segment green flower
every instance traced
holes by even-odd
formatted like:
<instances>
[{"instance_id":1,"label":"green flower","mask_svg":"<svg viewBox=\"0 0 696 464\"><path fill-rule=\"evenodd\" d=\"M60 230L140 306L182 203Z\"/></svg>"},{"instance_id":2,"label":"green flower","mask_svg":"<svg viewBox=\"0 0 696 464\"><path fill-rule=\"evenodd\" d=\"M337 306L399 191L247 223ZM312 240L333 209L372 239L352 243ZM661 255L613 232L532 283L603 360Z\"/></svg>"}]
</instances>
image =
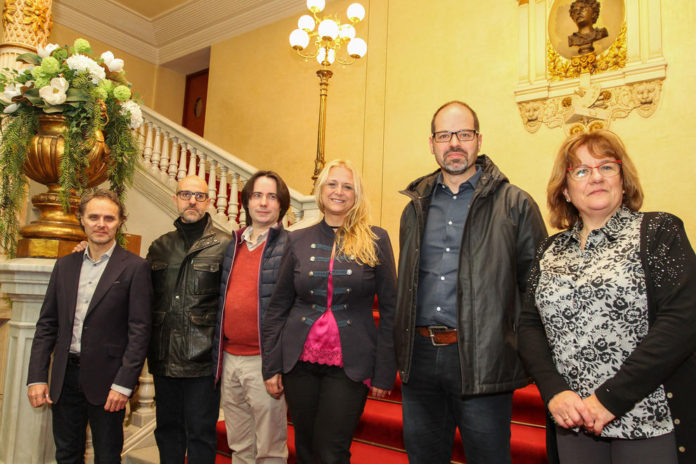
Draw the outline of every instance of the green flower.
<instances>
[{"instance_id":1,"label":"green flower","mask_svg":"<svg viewBox=\"0 0 696 464\"><path fill-rule=\"evenodd\" d=\"M94 90L94 95L99 99L106 101L108 96L108 94L106 90L101 87L96 87Z\"/></svg>"},{"instance_id":2,"label":"green flower","mask_svg":"<svg viewBox=\"0 0 696 464\"><path fill-rule=\"evenodd\" d=\"M112 81L108 79L101 80L98 85L100 89L101 87L105 92L110 93L113 91L113 83Z\"/></svg>"},{"instance_id":3,"label":"green flower","mask_svg":"<svg viewBox=\"0 0 696 464\"><path fill-rule=\"evenodd\" d=\"M129 88L123 85L119 85L113 89L113 94L116 99L122 102L129 100L131 96L131 92Z\"/></svg>"},{"instance_id":4,"label":"green flower","mask_svg":"<svg viewBox=\"0 0 696 464\"><path fill-rule=\"evenodd\" d=\"M74 41L74 46L76 53L91 53L91 47L88 41L84 39L80 38L79 38Z\"/></svg>"},{"instance_id":5,"label":"green flower","mask_svg":"<svg viewBox=\"0 0 696 464\"><path fill-rule=\"evenodd\" d=\"M35 80L35 88L36 88L40 89L49 85L50 81L49 77L41 76Z\"/></svg>"},{"instance_id":6,"label":"green flower","mask_svg":"<svg viewBox=\"0 0 696 464\"><path fill-rule=\"evenodd\" d=\"M60 64L57 59L51 56L48 56L43 59L41 63L41 67L45 73L53 75L58 73L60 69Z\"/></svg>"},{"instance_id":7,"label":"green flower","mask_svg":"<svg viewBox=\"0 0 696 464\"><path fill-rule=\"evenodd\" d=\"M36 66L31 69L31 74L34 79L37 79L45 75L45 73L42 67L43 66Z\"/></svg>"}]
</instances>

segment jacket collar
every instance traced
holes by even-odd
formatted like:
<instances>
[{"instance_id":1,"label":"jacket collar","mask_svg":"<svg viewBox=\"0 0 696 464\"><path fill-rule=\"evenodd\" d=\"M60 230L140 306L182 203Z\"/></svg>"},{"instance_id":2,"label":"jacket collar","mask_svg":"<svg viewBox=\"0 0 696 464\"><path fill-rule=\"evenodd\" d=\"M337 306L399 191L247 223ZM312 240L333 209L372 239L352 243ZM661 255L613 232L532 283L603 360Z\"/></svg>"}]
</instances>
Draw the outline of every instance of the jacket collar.
<instances>
[{"instance_id":1,"label":"jacket collar","mask_svg":"<svg viewBox=\"0 0 696 464\"><path fill-rule=\"evenodd\" d=\"M508 179L497 167L487 155L481 155L477 157L476 165L481 167L482 173L477 185L475 191L478 196L485 196L495 191L501 183L507 183ZM415 200L430 197L437 183L438 177L442 170L438 169L432 173L417 179L410 183L405 190L399 192L410 197Z\"/></svg>"},{"instance_id":2,"label":"jacket collar","mask_svg":"<svg viewBox=\"0 0 696 464\"><path fill-rule=\"evenodd\" d=\"M191 248L188 250L187 254L199 251L202 249L219 244L221 242L216 235L212 218L209 213L205 213L205 217L200 220L206 222L202 236L192 244ZM173 222L180 234L184 233L180 230L181 218L178 218Z\"/></svg>"}]
</instances>

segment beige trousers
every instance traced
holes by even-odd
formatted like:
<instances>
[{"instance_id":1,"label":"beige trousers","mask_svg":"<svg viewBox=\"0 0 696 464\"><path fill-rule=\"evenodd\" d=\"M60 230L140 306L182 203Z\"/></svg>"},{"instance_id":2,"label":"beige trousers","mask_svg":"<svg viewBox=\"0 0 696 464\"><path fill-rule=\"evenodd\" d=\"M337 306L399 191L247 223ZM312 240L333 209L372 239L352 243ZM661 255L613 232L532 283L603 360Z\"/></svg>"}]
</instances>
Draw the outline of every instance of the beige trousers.
<instances>
[{"instance_id":1,"label":"beige trousers","mask_svg":"<svg viewBox=\"0 0 696 464\"><path fill-rule=\"evenodd\" d=\"M287 407L284 396L279 399L275 399L267 393L261 372L261 356L237 356L224 352L221 394L221 405L224 413L228 444L232 451L232 463L237 464L252 464L256 463L273 464L286 464L288 455L287 442Z\"/></svg>"}]
</instances>

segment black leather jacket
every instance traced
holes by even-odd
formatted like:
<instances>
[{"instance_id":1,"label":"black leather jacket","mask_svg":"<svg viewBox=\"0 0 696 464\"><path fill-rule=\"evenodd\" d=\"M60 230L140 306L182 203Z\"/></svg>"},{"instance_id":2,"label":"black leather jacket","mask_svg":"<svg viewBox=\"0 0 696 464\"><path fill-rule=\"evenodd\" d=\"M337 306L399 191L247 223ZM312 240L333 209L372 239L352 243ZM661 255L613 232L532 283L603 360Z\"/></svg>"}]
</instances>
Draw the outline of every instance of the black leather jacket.
<instances>
[{"instance_id":1,"label":"black leather jacket","mask_svg":"<svg viewBox=\"0 0 696 464\"><path fill-rule=\"evenodd\" d=\"M148 367L151 374L175 377L197 377L211 375L212 365L211 351L217 315L221 264L229 239L225 234L215 231L211 217L206 214L207 224L202 236L187 250L180 226L180 218L173 224L178 228L158 238L149 248L147 259L152 268L153 302L152 334L148 356Z\"/></svg>"},{"instance_id":2,"label":"black leather jacket","mask_svg":"<svg viewBox=\"0 0 696 464\"><path fill-rule=\"evenodd\" d=\"M487 156L481 155L476 162L483 170L472 199L462 238L457 292L459 352L462 376L462 395L504 392L526 385L529 381L517 353L517 326L528 275L534 259L537 244L546 236L546 229L537 205L528 194L510 183ZM412 182L404 192L411 200L402 213L400 228L400 251L395 329L395 345L398 367L402 381L408 382L412 360L416 314L420 250L431 197L440 170Z\"/></svg>"}]
</instances>

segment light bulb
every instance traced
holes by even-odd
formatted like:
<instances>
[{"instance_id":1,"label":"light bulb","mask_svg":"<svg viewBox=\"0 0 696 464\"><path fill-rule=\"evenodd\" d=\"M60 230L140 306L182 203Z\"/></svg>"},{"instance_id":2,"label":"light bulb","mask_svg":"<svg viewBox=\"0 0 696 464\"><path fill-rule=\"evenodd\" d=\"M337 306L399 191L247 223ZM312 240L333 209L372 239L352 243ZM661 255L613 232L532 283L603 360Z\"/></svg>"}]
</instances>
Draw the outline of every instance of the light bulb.
<instances>
[{"instance_id":1,"label":"light bulb","mask_svg":"<svg viewBox=\"0 0 696 464\"><path fill-rule=\"evenodd\" d=\"M349 19L353 22L360 22L365 16L365 9L361 4L357 3L352 3L347 9L347 15Z\"/></svg>"},{"instance_id":2,"label":"light bulb","mask_svg":"<svg viewBox=\"0 0 696 464\"><path fill-rule=\"evenodd\" d=\"M326 50L324 47L320 47L317 54L316 58L319 64L321 64L323 63L326 56Z\"/></svg>"},{"instance_id":3,"label":"light bulb","mask_svg":"<svg viewBox=\"0 0 696 464\"><path fill-rule=\"evenodd\" d=\"M357 38L352 38L348 44L347 49L348 54L353 58L359 58L363 57L366 53L367 49L367 44L363 39Z\"/></svg>"},{"instance_id":4,"label":"light bulb","mask_svg":"<svg viewBox=\"0 0 696 464\"><path fill-rule=\"evenodd\" d=\"M301 29L294 29L290 35L289 39L291 47L296 50L302 50L308 46L309 42L309 36L307 32Z\"/></svg>"},{"instance_id":5,"label":"light bulb","mask_svg":"<svg viewBox=\"0 0 696 464\"><path fill-rule=\"evenodd\" d=\"M298 23L298 28L303 30L309 32L313 31L315 27L315 20L309 15L304 15L299 18Z\"/></svg>"},{"instance_id":6,"label":"light bulb","mask_svg":"<svg viewBox=\"0 0 696 464\"><path fill-rule=\"evenodd\" d=\"M339 28L339 36L342 38L346 39L351 39L355 37L356 33L355 29L352 25L348 24L342 24Z\"/></svg>"},{"instance_id":7,"label":"light bulb","mask_svg":"<svg viewBox=\"0 0 696 464\"><path fill-rule=\"evenodd\" d=\"M318 33L321 38L325 40L334 40L338 35L338 26L336 22L327 18L326 20L321 21L318 27Z\"/></svg>"},{"instance_id":8,"label":"light bulb","mask_svg":"<svg viewBox=\"0 0 696 464\"><path fill-rule=\"evenodd\" d=\"M314 13L316 13L320 12L324 9L325 5L325 1L323 0L307 0L307 8Z\"/></svg>"}]
</instances>

